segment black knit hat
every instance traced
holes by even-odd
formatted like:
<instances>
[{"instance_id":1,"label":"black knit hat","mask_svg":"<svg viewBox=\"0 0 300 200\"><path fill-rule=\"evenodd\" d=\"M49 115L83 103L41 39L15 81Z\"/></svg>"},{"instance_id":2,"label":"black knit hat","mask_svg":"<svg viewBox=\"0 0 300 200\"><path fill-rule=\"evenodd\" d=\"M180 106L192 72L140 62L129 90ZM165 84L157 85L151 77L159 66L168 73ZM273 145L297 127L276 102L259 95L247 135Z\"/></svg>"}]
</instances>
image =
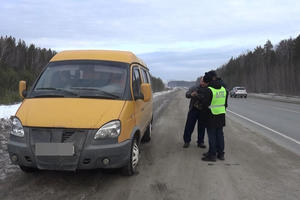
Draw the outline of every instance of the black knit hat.
<instances>
[{"instance_id":1,"label":"black knit hat","mask_svg":"<svg viewBox=\"0 0 300 200\"><path fill-rule=\"evenodd\" d=\"M206 83L208 83L212 81L212 76L213 78L212 74L211 74L208 72L206 72L203 78L203 81Z\"/></svg>"},{"instance_id":2,"label":"black knit hat","mask_svg":"<svg viewBox=\"0 0 300 200\"><path fill-rule=\"evenodd\" d=\"M215 70L210 70L212 71L206 72L212 76L210 77L217 77L217 74Z\"/></svg>"}]
</instances>

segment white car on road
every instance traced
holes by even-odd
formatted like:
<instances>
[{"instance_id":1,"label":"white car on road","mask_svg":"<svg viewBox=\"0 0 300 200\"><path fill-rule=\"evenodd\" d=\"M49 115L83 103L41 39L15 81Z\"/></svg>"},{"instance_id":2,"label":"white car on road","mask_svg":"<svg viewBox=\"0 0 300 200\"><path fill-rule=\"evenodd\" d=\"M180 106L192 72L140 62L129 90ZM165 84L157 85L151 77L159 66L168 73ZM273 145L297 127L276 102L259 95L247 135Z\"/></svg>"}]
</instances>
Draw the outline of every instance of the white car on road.
<instances>
[{"instance_id":1,"label":"white car on road","mask_svg":"<svg viewBox=\"0 0 300 200\"><path fill-rule=\"evenodd\" d=\"M234 97L235 98L237 97L244 98L242 97L247 98L247 92L245 88L246 87L234 87L230 92L230 97Z\"/></svg>"}]
</instances>

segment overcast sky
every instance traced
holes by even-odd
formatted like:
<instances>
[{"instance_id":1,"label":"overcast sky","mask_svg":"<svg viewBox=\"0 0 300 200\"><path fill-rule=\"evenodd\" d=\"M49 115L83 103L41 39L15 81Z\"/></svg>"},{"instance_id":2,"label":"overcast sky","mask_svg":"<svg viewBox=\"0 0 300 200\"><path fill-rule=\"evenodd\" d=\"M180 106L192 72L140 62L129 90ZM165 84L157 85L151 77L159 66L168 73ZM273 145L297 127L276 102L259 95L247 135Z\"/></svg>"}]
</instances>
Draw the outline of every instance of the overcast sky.
<instances>
[{"instance_id":1,"label":"overcast sky","mask_svg":"<svg viewBox=\"0 0 300 200\"><path fill-rule=\"evenodd\" d=\"M269 39L274 45L283 39L300 35L300 0L211 0L207 1L201 0L46 0L0 0L0 35L10 35L43 48L50 48L57 51L68 49L115 49L132 51L142 58L148 65L153 75L161 77L164 81L173 80L194 80L206 71L211 69L215 69L228 61L232 57L251 50L258 45L262 45Z\"/></svg>"}]
</instances>

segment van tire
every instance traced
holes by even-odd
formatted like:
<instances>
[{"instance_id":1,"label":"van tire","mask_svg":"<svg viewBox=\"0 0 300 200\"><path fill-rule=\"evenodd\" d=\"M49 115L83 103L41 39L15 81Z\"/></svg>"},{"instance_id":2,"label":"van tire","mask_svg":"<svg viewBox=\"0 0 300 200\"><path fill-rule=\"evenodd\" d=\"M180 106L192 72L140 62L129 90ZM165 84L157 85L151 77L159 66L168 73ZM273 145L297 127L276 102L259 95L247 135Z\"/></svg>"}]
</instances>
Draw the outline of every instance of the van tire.
<instances>
[{"instance_id":1,"label":"van tire","mask_svg":"<svg viewBox=\"0 0 300 200\"><path fill-rule=\"evenodd\" d=\"M152 119L148 126L146 132L144 133L144 137L143 135L141 142L142 140L142 143L145 143L150 142L152 133Z\"/></svg>"},{"instance_id":2,"label":"van tire","mask_svg":"<svg viewBox=\"0 0 300 200\"><path fill-rule=\"evenodd\" d=\"M127 176L131 176L137 173L137 168L139 160L139 156L140 152L138 142L138 138L135 136L132 141L130 154L130 158L126 166L122 168L122 173Z\"/></svg>"},{"instance_id":3,"label":"van tire","mask_svg":"<svg viewBox=\"0 0 300 200\"><path fill-rule=\"evenodd\" d=\"M38 170L39 169L30 167L19 165L20 168L23 172L28 173L32 173L38 171Z\"/></svg>"}]
</instances>

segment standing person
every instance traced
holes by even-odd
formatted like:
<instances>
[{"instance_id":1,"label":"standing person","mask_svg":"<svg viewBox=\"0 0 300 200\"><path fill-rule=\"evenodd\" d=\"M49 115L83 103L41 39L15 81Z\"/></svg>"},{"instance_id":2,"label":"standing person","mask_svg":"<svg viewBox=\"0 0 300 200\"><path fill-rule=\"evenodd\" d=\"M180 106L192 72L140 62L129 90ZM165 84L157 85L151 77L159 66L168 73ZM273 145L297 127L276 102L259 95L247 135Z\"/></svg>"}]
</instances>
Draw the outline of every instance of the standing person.
<instances>
[{"instance_id":1,"label":"standing person","mask_svg":"<svg viewBox=\"0 0 300 200\"><path fill-rule=\"evenodd\" d=\"M209 148L208 152L203 154L205 156L201 159L204 161L216 161L216 157L221 160L225 160L224 153L224 145L225 147L223 128L225 125L225 117L227 105L228 94L225 89L218 80L213 80L213 76L209 73L205 73L205 76L203 77L203 81L208 84L208 90L202 90L202 97L198 95L201 101L204 106L209 106L209 113L208 118L207 129L209 144Z\"/></svg>"},{"instance_id":2,"label":"standing person","mask_svg":"<svg viewBox=\"0 0 300 200\"><path fill-rule=\"evenodd\" d=\"M197 146L200 148L207 148L204 144L205 126L207 118L208 109L207 107L203 107L196 97L197 93L196 91L200 88L208 86L203 82L203 77L200 77L200 83L197 85L191 87L186 93L186 98L190 98L189 110L186 123L183 137L184 141L184 145L183 146L184 148L188 148L191 140L191 136L194 130L194 128L197 121L198 135Z\"/></svg>"}]
</instances>

